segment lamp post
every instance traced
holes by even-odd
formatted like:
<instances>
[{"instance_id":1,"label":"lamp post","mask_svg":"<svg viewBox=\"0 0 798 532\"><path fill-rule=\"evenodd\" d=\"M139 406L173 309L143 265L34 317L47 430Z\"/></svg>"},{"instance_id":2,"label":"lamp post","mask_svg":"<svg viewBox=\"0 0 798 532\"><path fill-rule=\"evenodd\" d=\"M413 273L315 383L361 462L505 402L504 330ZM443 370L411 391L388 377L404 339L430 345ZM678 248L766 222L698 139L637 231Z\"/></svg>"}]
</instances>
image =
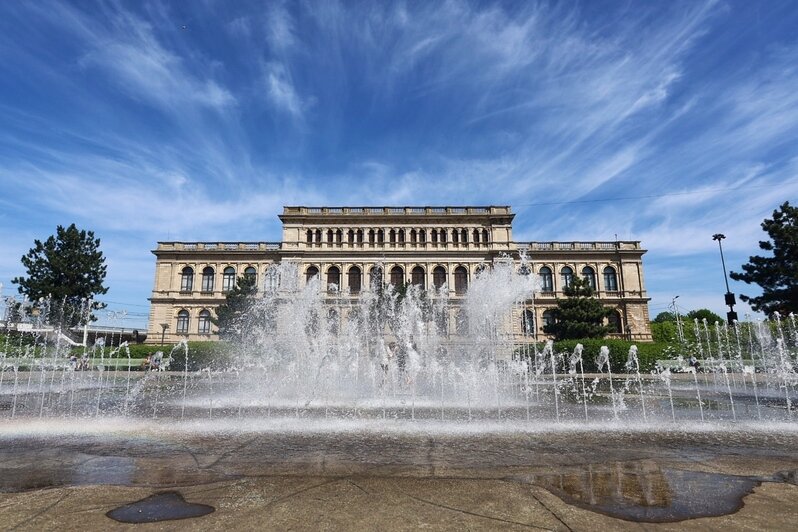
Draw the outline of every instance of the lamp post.
<instances>
[{"instance_id":1,"label":"lamp post","mask_svg":"<svg viewBox=\"0 0 798 532\"><path fill-rule=\"evenodd\" d=\"M684 344L684 339L681 321L680 316L677 305L676 304L676 300L681 296L677 295L672 298L672 307L676 321L677 327L677 331L680 343L680 344Z\"/></svg>"},{"instance_id":2,"label":"lamp post","mask_svg":"<svg viewBox=\"0 0 798 532\"><path fill-rule=\"evenodd\" d=\"M725 302L729 307L729 311L727 314L727 321L731 326L737 319L737 314L734 310L734 305L736 304L735 295L730 292L722 247L722 240L726 238L725 235L719 233L712 236L713 240L718 241L726 288Z\"/></svg>"},{"instance_id":3,"label":"lamp post","mask_svg":"<svg viewBox=\"0 0 798 532\"><path fill-rule=\"evenodd\" d=\"M164 339L166 330L169 328L169 324L167 323L161 323L160 325L162 329L162 334L161 343L162 347L164 344Z\"/></svg>"}]
</instances>

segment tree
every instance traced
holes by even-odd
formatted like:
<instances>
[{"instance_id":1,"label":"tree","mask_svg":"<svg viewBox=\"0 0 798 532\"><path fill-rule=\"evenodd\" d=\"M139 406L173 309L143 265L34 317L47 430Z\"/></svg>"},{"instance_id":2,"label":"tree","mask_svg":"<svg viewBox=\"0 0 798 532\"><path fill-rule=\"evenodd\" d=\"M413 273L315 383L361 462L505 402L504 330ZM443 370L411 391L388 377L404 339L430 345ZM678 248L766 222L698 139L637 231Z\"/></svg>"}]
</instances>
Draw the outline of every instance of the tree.
<instances>
[{"instance_id":1,"label":"tree","mask_svg":"<svg viewBox=\"0 0 798 532\"><path fill-rule=\"evenodd\" d=\"M708 309L703 308L699 309L693 310L687 313L686 319L692 322L696 319L702 323L705 318L708 324L713 324L717 322L724 323L725 320L715 313Z\"/></svg>"},{"instance_id":2,"label":"tree","mask_svg":"<svg viewBox=\"0 0 798 532\"><path fill-rule=\"evenodd\" d=\"M554 335L556 340L592 338L602 338L609 332L609 328L604 324L604 320L614 311L603 306L594 296L594 291L587 280L574 276L569 286L563 288L567 299L558 299L557 306L553 311L554 323L543 328L545 333Z\"/></svg>"},{"instance_id":3,"label":"tree","mask_svg":"<svg viewBox=\"0 0 798 532\"><path fill-rule=\"evenodd\" d=\"M94 320L89 311L103 309L106 305L93 300L95 296L107 293L108 288L103 285L106 275L105 258L99 248L101 240L91 231L79 230L73 222L68 228L58 225L55 236L51 236L44 242L35 239L34 246L21 260L27 271L27 277L15 277L11 282L17 284L19 293L23 294L46 314L51 323L59 323L68 327L84 323L87 319ZM87 303L91 299L91 309L87 308Z\"/></svg>"},{"instance_id":4,"label":"tree","mask_svg":"<svg viewBox=\"0 0 798 532\"><path fill-rule=\"evenodd\" d=\"M676 321L676 313L668 311L663 311L656 316L653 321L655 323L659 323L672 322Z\"/></svg>"},{"instance_id":5,"label":"tree","mask_svg":"<svg viewBox=\"0 0 798 532\"><path fill-rule=\"evenodd\" d=\"M798 209L785 202L773 214L772 219L765 219L761 225L763 229L771 239L759 242L759 248L765 251L772 252L772 256L751 256L748 263L742 265L743 272L730 272L731 279L751 284L758 284L762 289L762 295L754 297L740 295L742 300L751 304L752 309L770 315L777 311L783 315L798 311Z\"/></svg>"},{"instance_id":6,"label":"tree","mask_svg":"<svg viewBox=\"0 0 798 532\"><path fill-rule=\"evenodd\" d=\"M251 320L251 315L255 305L255 296L257 292L257 287L255 279L249 276L242 276L237 279L236 286L226 294L225 304L220 305L215 311L217 317L211 320L218 328L218 335L225 340L233 340L240 339L245 333Z\"/></svg>"}]
</instances>

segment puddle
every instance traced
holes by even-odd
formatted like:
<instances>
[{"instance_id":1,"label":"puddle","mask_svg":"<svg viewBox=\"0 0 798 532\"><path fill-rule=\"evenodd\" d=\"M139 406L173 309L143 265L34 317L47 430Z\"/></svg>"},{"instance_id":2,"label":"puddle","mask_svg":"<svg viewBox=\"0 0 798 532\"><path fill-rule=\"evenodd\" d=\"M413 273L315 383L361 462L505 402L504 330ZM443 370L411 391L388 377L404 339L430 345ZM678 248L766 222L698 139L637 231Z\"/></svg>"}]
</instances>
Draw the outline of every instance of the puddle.
<instances>
[{"instance_id":1,"label":"puddle","mask_svg":"<svg viewBox=\"0 0 798 532\"><path fill-rule=\"evenodd\" d=\"M203 516L214 512L215 508L209 505L188 503L179 492L165 492L150 496L142 500L118 507L106 513L107 516L119 522L130 523L149 523L162 521L183 519Z\"/></svg>"},{"instance_id":2,"label":"puddle","mask_svg":"<svg viewBox=\"0 0 798 532\"><path fill-rule=\"evenodd\" d=\"M653 461L646 460L637 462L620 462L582 467L555 473L525 476L517 479L543 487L571 504L613 517L636 522L673 522L702 517L713 517L734 513L743 506L743 499L764 481L795 482L795 472L780 473L770 478L751 477L662 468Z\"/></svg>"}]
</instances>

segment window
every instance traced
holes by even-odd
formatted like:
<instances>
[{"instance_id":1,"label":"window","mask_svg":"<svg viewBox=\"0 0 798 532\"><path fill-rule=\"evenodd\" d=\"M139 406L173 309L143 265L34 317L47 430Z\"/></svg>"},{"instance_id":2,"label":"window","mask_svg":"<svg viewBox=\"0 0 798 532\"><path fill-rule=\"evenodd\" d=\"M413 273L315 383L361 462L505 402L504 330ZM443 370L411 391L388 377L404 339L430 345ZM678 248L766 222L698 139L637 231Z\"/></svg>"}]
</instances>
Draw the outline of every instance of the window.
<instances>
[{"instance_id":1,"label":"window","mask_svg":"<svg viewBox=\"0 0 798 532\"><path fill-rule=\"evenodd\" d=\"M375 232L373 229L368 231L368 240L369 244L374 244L375 242Z\"/></svg>"},{"instance_id":2,"label":"window","mask_svg":"<svg viewBox=\"0 0 798 532\"><path fill-rule=\"evenodd\" d=\"M396 242L396 233L394 229L391 229L389 232L389 240L391 244L395 244Z\"/></svg>"},{"instance_id":3,"label":"window","mask_svg":"<svg viewBox=\"0 0 798 532\"><path fill-rule=\"evenodd\" d=\"M253 286L257 286L257 272L255 268L250 266L245 269L244 273L244 277L248 280L252 282Z\"/></svg>"},{"instance_id":4,"label":"window","mask_svg":"<svg viewBox=\"0 0 798 532\"><path fill-rule=\"evenodd\" d=\"M384 231L381 229L380 228L377 232L377 243L380 244L384 244Z\"/></svg>"},{"instance_id":5,"label":"window","mask_svg":"<svg viewBox=\"0 0 798 532\"><path fill-rule=\"evenodd\" d=\"M400 244L404 244L405 242L405 233L404 229L399 229L398 234L398 241Z\"/></svg>"},{"instance_id":6,"label":"window","mask_svg":"<svg viewBox=\"0 0 798 532\"><path fill-rule=\"evenodd\" d=\"M410 242L413 244L417 244L417 233L415 229L411 229L410 234Z\"/></svg>"},{"instance_id":7,"label":"window","mask_svg":"<svg viewBox=\"0 0 798 532\"><path fill-rule=\"evenodd\" d=\"M461 242L465 244L466 243L468 242L468 232L466 229L462 229L461 232Z\"/></svg>"},{"instance_id":8,"label":"window","mask_svg":"<svg viewBox=\"0 0 798 532\"><path fill-rule=\"evenodd\" d=\"M563 289L570 287L573 281L573 269L567 266L561 269L561 276Z\"/></svg>"},{"instance_id":9,"label":"window","mask_svg":"<svg viewBox=\"0 0 798 532\"><path fill-rule=\"evenodd\" d=\"M482 234L482 241L485 245L486 244L489 242L489 234L487 230L485 229L483 229Z\"/></svg>"},{"instance_id":10,"label":"window","mask_svg":"<svg viewBox=\"0 0 798 532\"><path fill-rule=\"evenodd\" d=\"M550 293L554 291L552 271L549 267L541 267L539 275L540 275L541 291L546 293Z\"/></svg>"},{"instance_id":11,"label":"window","mask_svg":"<svg viewBox=\"0 0 798 532\"><path fill-rule=\"evenodd\" d=\"M421 266L417 266L412 269L411 274L411 280L412 284L418 286L422 289L426 288L425 287L425 271Z\"/></svg>"},{"instance_id":12,"label":"window","mask_svg":"<svg viewBox=\"0 0 798 532\"><path fill-rule=\"evenodd\" d=\"M467 291L468 287L468 274L466 268L462 266L458 266L454 272L455 290L456 294L463 294Z\"/></svg>"},{"instance_id":13,"label":"window","mask_svg":"<svg viewBox=\"0 0 798 532\"><path fill-rule=\"evenodd\" d=\"M618 311L613 311L608 317L608 325L611 333L622 333L622 322L620 314Z\"/></svg>"},{"instance_id":14,"label":"window","mask_svg":"<svg viewBox=\"0 0 798 532\"><path fill-rule=\"evenodd\" d=\"M522 330L524 335L530 335L534 334L535 330L534 325L534 315L531 309L524 309L522 316Z\"/></svg>"},{"instance_id":15,"label":"window","mask_svg":"<svg viewBox=\"0 0 798 532\"><path fill-rule=\"evenodd\" d=\"M312 230L307 230L306 236L306 240L307 244L312 244L313 240L313 234Z\"/></svg>"},{"instance_id":16,"label":"window","mask_svg":"<svg viewBox=\"0 0 798 532\"><path fill-rule=\"evenodd\" d=\"M202 310L199 314L198 323L198 334L211 334L211 315L210 311L206 310Z\"/></svg>"},{"instance_id":17,"label":"window","mask_svg":"<svg viewBox=\"0 0 798 532\"><path fill-rule=\"evenodd\" d=\"M215 272L212 267L205 267L202 272L201 291L205 293L209 293L213 292L214 288L214 282Z\"/></svg>"},{"instance_id":18,"label":"window","mask_svg":"<svg viewBox=\"0 0 798 532\"><path fill-rule=\"evenodd\" d=\"M222 290L226 292L232 291L236 285L235 277L236 279L236 273L234 267L228 267L223 270L223 276L222 283L223 281Z\"/></svg>"},{"instance_id":19,"label":"window","mask_svg":"<svg viewBox=\"0 0 798 532\"><path fill-rule=\"evenodd\" d=\"M452 233L452 243L456 243L455 244L459 243L459 231L457 230L453 230Z\"/></svg>"},{"instance_id":20,"label":"window","mask_svg":"<svg viewBox=\"0 0 798 532\"><path fill-rule=\"evenodd\" d=\"M194 270L190 267L186 267L181 271L181 275L180 292L191 292L193 289L193 284Z\"/></svg>"},{"instance_id":21,"label":"window","mask_svg":"<svg viewBox=\"0 0 798 532\"><path fill-rule=\"evenodd\" d=\"M341 244L342 244L343 233L341 229L338 229L335 234L336 238L335 242L340 245Z\"/></svg>"},{"instance_id":22,"label":"window","mask_svg":"<svg viewBox=\"0 0 798 532\"><path fill-rule=\"evenodd\" d=\"M440 230L439 236L440 238L440 242L445 244L446 242L447 244L447 234L446 230Z\"/></svg>"},{"instance_id":23,"label":"window","mask_svg":"<svg viewBox=\"0 0 798 532\"><path fill-rule=\"evenodd\" d=\"M319 269L315 266L311 265L306 271L306 282L309 283L314 277L318 276L319 272Z\"/></svg>"},{"instance_id":24,"label":"window","mask_svg":"<svg viewBox=\"0 0 798 532\"><path fill-rule=\"evenodd\" d=\"M270 267L267 271L265 275L266 280L265 283L265 290L270 293L274 293L278 290L280 281L280 275L278 269L275 267ZM315 271L318 273L318 270ZM311 276L309 279L313 277Z\"/></svg>"},{"instance_id":25,"label":"window","mask_svg":"<svg viewBox=\"0 0 798 532\"><path fill-rule=\"evenodd\" d=\"M435 244L438 242L438 231L435 229L434 228L431 232L431 241L434 245Z\"/></svg>"},{"instance_id":26,"label":"window","mask_svg":"<svg viewBox=\"0 0 798 532\"><path fill-rule=\"evenodd\" d=\"M317 245L320 245L322 241L322 231L319 229L318 228L315 232L315 241Z\"/></svg>"},{"instance_id":27,"label":"window","mask_svg":"<svg viewBox=\"0 0 798 532\"><path fill-rule=\"evenodd\" d=\"M383 275L382 268L378 266L373 266L370 271L370 285L372 290L378 290L382 288L383 282Z\"/></svg>"},{"instance_id":28,"label":"window","mask_svg":"<svg viewBox=\"0 0 798 532\"><path fill-rule=\"evenodd\" d=\"M333 242L333 237L334 235L332 230L328 230L327 233L327 240L328 244L332 244Z\"/></svg>"},{"instance_id":29,"label":"window","mask_svg":"<svg viewBox=\"0 0 798 532\"><path fill-rule=\"evenodd\" d=\"M354 244L355 240L355 234L354 230L350 229L348 232L347 237L348 235L348 243L350 244Z\"/></svg>"},{"instance_id":30,"label":"window","mask_svg":"<svg viewBox=\"0 0 798 532\"><path fill-rule=\"evenodd\" d=\"M356 242L359 244L363 244L364 240L364 233L362 229L358 229L356 232Z\"/></svg>"},{"instance_id":31,"label":"window","mask_svg":"<svg viewBox=\"0 0 798 532\"><path fill-rule=\"evenodd\" d=\"M420 244L426 244L426 232L424 229L420 229L418 235L418 239Z\"/></svg>"},{"instance_id":32,"label":"window","mask_svg":"<svg viewBox=\"0 0 798 532\"><path fill-rule=\"evenodd\" d=\"M433 271L433 284L436 289L439 289L447 283L446 275L446 269L442 266L436 266Z\"/></svg>"},{"instance_id":33,"label":"window","mask_svg":"<svg viewBox=\"0 0 798 532\"><path fill-rule=\"evenodd\" d=\"M390 282L395 288L403 284L404 284L404 273L403 269L399 266L394 266L390 272Z\"/></svg>"},{"instance_id":34,"label":"window","mask_svg":"<svg viewBox=\"0 0 798 532\"><path fill-rule=\"evenodd\" d=\"M179 311L177 317L177 325L176 332L182 334L187 334L189 330L190 319L189 312L184 309Z\"/></svg>"},{"instance_id":35,"label":"window","mask_svg":"<svg viewBox=\"0 0 798 532\"><path fill-rule=\"evenodd\" d=\"M351 266L348 272L348 282L350 293L356 294L361 291L361 285L362 273L359 267L355 266Z\"/></svg>"},{"instance_id":36,"label":"window","mask_svg":"<svg viewBox=\"0 0 798 532\"><path fill-rule=\"evenodd\" d=\"M596 288L596 277L595 270L589 266L585 266L582 270L582 277L594 291Z\"/></svg>"},{"instance_id":37,"label":"window","mask_svg":"<svg viewBox=\"0 0 798 532\"><path fill-rule=\"evenodd\" d=\"M551 310L545 310L542 315L542 319L544 327L550 326L554 325L556 320L555 319L554 312Z\"/></svg>"},{"instance_id":38,"label":"window","mask_svg":"<svg viewBox=\"0 0 798 532\"><path fill-rule=\"evenodd\" d=\"M480 234L479 230L475 228L473 231L473 242L475 243L479 243L480 241Z\"/></svg>"},{"instance_id":39,"label":"window","mask_svg":"<svg viewBox=\"0 0 798 532\"><path fill-rule=\"evenodd\" d=\"M339 268L334 266L328 269L327 274L327 287L328 291L332 292L337 291L340 287L340 278L341 276Z\"/></svg>"},{"instance_id":40,"label":"window","mask_svg":"<svg viewBox=\"0 0 798 532\"><path fill-rule=\"evenodd\" d=\"M604 283L604 287L605 291L617 291L618 289L617 275L615 269L609 266L606 266L603 271Z\"/></svg>"}]
</instances>

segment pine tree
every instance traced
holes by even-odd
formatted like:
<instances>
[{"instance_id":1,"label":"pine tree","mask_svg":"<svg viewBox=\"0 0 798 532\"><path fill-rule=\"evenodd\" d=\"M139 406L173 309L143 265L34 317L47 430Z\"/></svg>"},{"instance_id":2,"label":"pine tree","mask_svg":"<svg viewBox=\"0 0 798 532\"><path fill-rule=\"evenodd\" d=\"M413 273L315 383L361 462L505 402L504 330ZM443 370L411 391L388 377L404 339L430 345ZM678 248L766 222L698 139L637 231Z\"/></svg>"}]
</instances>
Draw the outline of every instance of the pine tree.
<instances>
[{"instance_id":1,"label":"pine tree","mask_svg":"<svg viewBox=\"0 0 798 532\"><path fill-rule=\"evenodd\" d=\"M84 323L87 317L92 321L94 316L88 316L87 301L98 295L107 293L108 288L103 285L106 275L105 258L99 248L100 241L92 231L79 230L73 222L68 228L58 225L56 235L50 237L44 242L35 239L34 246L21 260L27 271L27 277L15 277L11 282L17 284L19 293L23 294L38 307L43 305L50 323L60 323L67 327ZM101 303L92 300L91 310L96 310L106 307ZM49 304L44 305L38 302L49 300Z\"/></svg>"},{"instance_id":2,"label":"pine tree","mask_svg":"<svg viewBox=\"0 0 798 532\"><path fill-rule=\"evenodd\" d=\"M742 300L751 304L752 309L770 315L777 311L783 315L798 311L798 209L785 202L773 214L772 219L765 219L761 225L763 229L769 235L770 240L758 242L760 249L771 252L773 256L751 256L747 264L742 265L743 273L730 272L730 278L750 284L757 284L764 290L761 296L752 297L745 295L741 295Z\"/></svg>"},{"instance_id":3,"label":"pine tree","mask_svg":"<svg viewBox=\"0 0 798 532\"><path fill-rule=\"evenodd\" d=\"M212 321L218 328L218 334L222 340L239 340L245 334L249 324L252 320L252 313L255 306L255 296L257 292L256 280L249 276L242 276L237 279L236 286L226 294L226 301L215 310L216 316Z\"/></svg>"},{"instance_id":4,"label":"pine tree","mask_svg":"<svg viewBox=\"0 0 798 532\"><path fill-rule=\"evenodd\" d=\"M565 299L558 299L556 308L552 310L555 323L544 326L544 333L553 335L556 340L594 338L602 338L608 333L609 329L604 323L604 319L611 315L612 310L605 307L594 297L594 291L587 280L574 276L569 286L564 288Z\"/></svg>"}]
</instances>

